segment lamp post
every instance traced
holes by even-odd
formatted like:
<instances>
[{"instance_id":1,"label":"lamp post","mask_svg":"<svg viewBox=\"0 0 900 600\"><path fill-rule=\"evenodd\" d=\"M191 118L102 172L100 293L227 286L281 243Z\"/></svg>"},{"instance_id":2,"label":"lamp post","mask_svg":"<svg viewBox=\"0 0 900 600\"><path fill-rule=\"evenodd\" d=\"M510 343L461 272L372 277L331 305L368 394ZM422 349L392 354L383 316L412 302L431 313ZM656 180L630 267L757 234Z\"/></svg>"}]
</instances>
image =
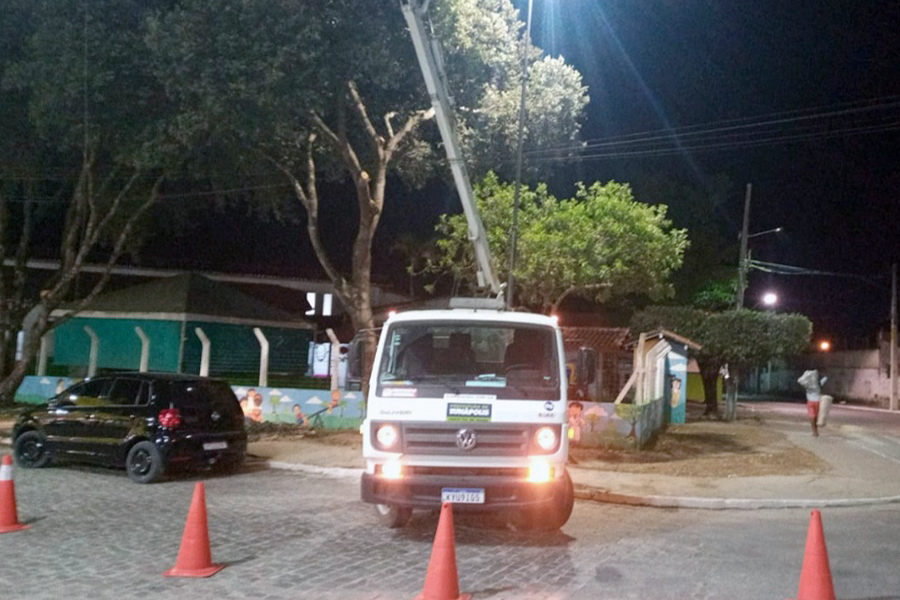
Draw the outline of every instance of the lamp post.
<instances>
[{"instance_id":1,"label":"lamp post","mask_svg":"<svg viewBox=\"0 0 900 600\"><path fill-rule=\"evenodd\" d=\"M506 297L507 303L507 308L511 308L514 300L515 287L514 270L516 263L518 223L518 212L520 200L520 192L522 172L525 109L526 97L528 58L528 52L530 45L530 33L532 18L533 0L528 0L527 16L523 51L522 56L522 76L520 102L518 120L518 131L516 165L512 225L510 240L510 253L507 293Z\"/></svg>"}]
</instances>

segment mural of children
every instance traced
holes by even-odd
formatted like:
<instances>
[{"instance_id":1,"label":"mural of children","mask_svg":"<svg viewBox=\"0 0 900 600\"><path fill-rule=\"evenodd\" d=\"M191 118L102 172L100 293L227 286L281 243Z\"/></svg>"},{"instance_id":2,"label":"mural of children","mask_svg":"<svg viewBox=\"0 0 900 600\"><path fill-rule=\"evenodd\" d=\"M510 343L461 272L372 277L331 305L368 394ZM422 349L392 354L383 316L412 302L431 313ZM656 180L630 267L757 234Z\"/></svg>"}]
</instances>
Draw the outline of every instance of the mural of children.
<instances>
[{"instance_id":1,"label":"mural of children","mask_svg":"<svg viewBox=\"0 0 900 600\"><path fill-rule=\"evenodd\" d=\"M677 408L681 403L681 396L682 382L680 378L676 376L671 376L671 399L670 404L672 408Z\"/></svg>"},{"instance_id":2,"label":"mural of children","mask_svg":"<svg viewBox=\"0 0 900 600\"><path fill-rule=\"evenodd\" d=\"M576 444L580 443L582 430L585 423L583 416L583 405L580 401L569 402L567 410L567 419L569 430L568 436L571 443Z\"/></svg>"},{"instance_id":3,"label":"mural of children","mask_svg":"<svg viewBox=\"0 0 900 600\"><path fill-rule=\"evenodd\" d=\"M306 415L302 412L299 404L294 404L292 408L295 418L297 426L301 426L307 423L307 419Z\"/></svg>"},{"instance_id":4,"label":"mural of children","mask_svg":"<svg viewBox=\"0 0 900 600\"><path fill-rule=\"evenodd\" d=\"M252 406L250 410L250 419L255 422L263 422L262 413L262 396L259 392L254 392L252 398ZM249 391L248 396L249 398Z\"/></svg>"},{"instance_id":5,"label":"mural of children","mask_svg":"<svg viewBox=\"0 0 900 600\"><path fill-rule=\"evenodd\" d=\"M249 421L252 420L251 415L253 400L253 398L256 392L254 388L249 388L246 393L247 394L238 401L242 409L245 421Z\"/></svg>"}]
</instances>

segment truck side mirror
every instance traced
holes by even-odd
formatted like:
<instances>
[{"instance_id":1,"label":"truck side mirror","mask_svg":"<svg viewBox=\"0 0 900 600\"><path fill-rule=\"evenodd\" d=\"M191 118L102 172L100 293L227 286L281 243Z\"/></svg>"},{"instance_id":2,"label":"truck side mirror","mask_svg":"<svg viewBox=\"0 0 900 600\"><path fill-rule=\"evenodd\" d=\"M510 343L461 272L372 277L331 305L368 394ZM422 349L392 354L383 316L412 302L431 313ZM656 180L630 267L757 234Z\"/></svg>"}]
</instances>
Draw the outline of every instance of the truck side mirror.
<instances>
[{"instance_id":1,"label":"truck side mirror","mask_svg":"<svg viewBox=\"0 0 900 600\"><path fill-rule=\"evenodd\" d=\"M364 371L363 365L365 344L365 338L358 333L347 346L347 369L346 382L348 389L361 389L362 380Z\"/></svg>"},{"instance_id":2,"label":"truck side mirror","mask_svg":"<svg viewBox=\"0 0 900 600\"><path fill-rule=\"evenodd\" d=\"M580 347L578 351L576 362L576 383L579 385L587 385L595 382L597 369L597 353L595 349L588 347Z\"/></svg>"}]
</instances>

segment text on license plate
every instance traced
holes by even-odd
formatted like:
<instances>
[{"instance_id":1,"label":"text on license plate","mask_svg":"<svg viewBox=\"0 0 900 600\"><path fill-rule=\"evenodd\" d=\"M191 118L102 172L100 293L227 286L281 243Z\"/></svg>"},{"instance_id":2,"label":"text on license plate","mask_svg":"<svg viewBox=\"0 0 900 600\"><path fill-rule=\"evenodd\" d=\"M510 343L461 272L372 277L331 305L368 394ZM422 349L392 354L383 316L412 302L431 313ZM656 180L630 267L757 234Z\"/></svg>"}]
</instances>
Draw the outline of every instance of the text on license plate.
<instances>
[{"instance_id":1,"label":"text on license plate","mask_svg":"<svg viewBox=\"0 0 900 600\"><path fill-rule=\"evenodd\" d=\"M228 448L228 443L225 441L218 441L216 442L207 442L203 444L203 450L220 450Z\"/></svg>"},{"instance_id":2,"label":"text on license plate","mask_svg":"<svg viewBox=\"0 0 900 600\"><path fill-rule=\"evenodd\" d=\"M445 502L463 504L483 504L485 501L485 494L484 489L478 488L443 488L441 492L441 497L442 503Z\"/></svg>"}]
</instances>

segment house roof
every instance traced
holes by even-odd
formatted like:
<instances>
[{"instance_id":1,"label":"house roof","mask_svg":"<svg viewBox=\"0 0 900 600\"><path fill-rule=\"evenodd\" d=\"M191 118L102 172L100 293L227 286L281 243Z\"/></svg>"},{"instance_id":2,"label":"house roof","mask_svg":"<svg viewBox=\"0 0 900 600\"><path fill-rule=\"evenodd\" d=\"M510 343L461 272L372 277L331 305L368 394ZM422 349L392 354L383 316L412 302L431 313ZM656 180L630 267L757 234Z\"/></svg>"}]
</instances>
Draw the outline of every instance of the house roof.
<instances>
[{"instance_id":1,"label":"house roof","mask_svg":"<svg viewBox=\"0 0 900 600\"><path fill-rule=\"evenodd\" d=\"M581 327L561 327L563 335L564 345L567 349L573 349L577 347L586 346L593 348L599 352L622 351L630 335L630 330L625 328Z\"/></svg>"},{"instance_id":2,"label":"house roof","mask_svg":"<svg viewBox=\"0 0 900 600\"><path fill-rule=\"evenodd\" d=\"M697 351L701 350L702 346L698 343L690 339L663 328L659 328L649 332L645 332L645 338L650 339L654 338L661 339L667 339L681 344L692 350Z\"/></svg>"},{"instance_id":3,"label":"house roof","mask_svg":"<svg viewBox=\"0 0 900 600\"><path fill-rule=\"evenodd\" d=\"M315 327L298 314L277 308L244 293L226 284L220 283L194 273L185 273L148 282L97 296L79 315L83 317L127 318L144 318L174 320L186 319L213 322L241 324L266 325L290 328L311 329Z\"/></svg>"}]
</instances>

